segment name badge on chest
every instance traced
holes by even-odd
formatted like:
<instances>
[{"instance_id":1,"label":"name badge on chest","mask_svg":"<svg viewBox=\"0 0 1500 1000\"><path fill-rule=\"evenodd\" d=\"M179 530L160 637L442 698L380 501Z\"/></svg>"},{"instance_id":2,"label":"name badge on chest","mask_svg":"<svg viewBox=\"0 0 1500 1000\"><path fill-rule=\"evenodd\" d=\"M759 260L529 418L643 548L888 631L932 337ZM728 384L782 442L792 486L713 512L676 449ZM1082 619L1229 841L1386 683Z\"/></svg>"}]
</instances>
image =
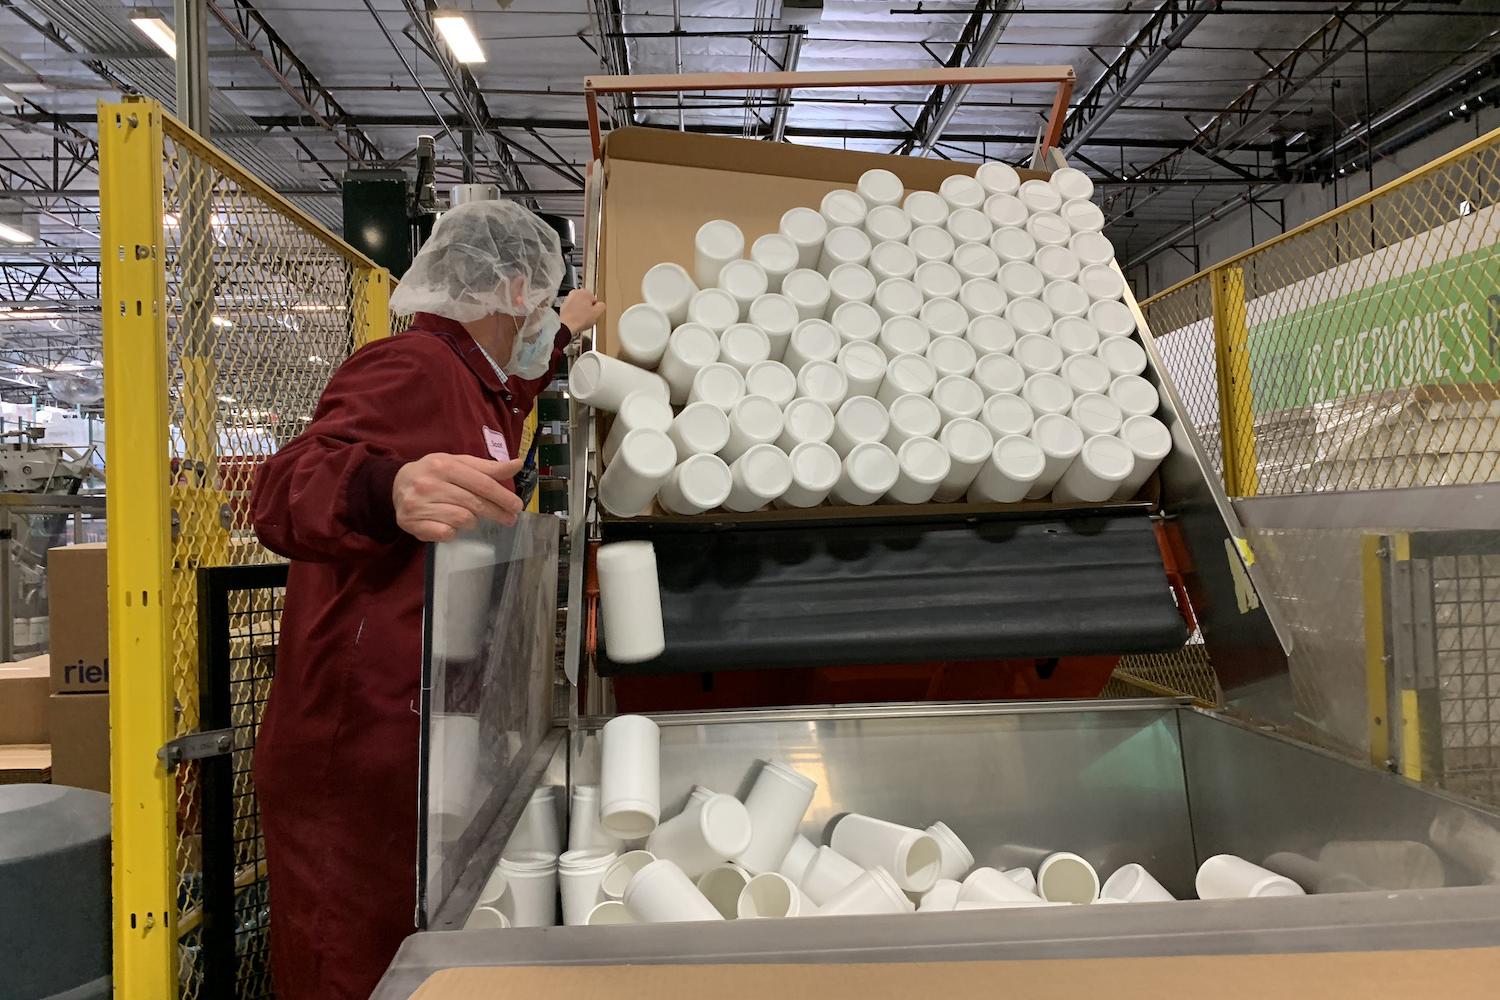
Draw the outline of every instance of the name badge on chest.
<instances>
[{"instance_id":1,"label":"name badge on chest","mask_svg":"<svg viewBox=\"0 0 1500 1000\"><path fill-rule=\"evenodd\" d=\"M484 426L482 432L486 449L494 460L502 463L511 460L510 449L505 437L502 433Z\"/></svg>"}]
</instances>

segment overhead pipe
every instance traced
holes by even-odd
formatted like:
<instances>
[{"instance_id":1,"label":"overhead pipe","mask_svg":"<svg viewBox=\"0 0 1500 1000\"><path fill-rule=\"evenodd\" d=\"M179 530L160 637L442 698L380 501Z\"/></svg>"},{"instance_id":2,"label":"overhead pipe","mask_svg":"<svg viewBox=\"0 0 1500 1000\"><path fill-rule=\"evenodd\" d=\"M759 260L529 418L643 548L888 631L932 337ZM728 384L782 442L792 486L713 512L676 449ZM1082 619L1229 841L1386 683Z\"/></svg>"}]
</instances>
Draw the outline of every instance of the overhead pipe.
<instances>
[{"instance_id":1,"label":"overhead pipe","mask_svg":"<svg viewBox=\"0 0 1500 1000\"><path fill-rule=\"evenodd\" d=\"M778 142L784 141L788 115L793 93L791 89L777 91L777 106L773 114L769 141ZM795 71L799 58L802 44L807 32L805 27L799 26L789 30L783 62L784 71Z\"/></svg>"},{"instance_id":2,"label":"overhead pipe","mask_svg":"<svg viewBox=\"0 0 1500 1000\"><path fill-rule=\"evenodd\" d=\"M957 85L950 89L925 133L913 148L913 152L925 156L929 154L940 138L942 133L964 100L969 90L970 85ZM986 65L1003 31L1014 12L1013 0L1004 0L1004 6L991 16L965 63L969 68Z\"/></svg>"}]
</instances>

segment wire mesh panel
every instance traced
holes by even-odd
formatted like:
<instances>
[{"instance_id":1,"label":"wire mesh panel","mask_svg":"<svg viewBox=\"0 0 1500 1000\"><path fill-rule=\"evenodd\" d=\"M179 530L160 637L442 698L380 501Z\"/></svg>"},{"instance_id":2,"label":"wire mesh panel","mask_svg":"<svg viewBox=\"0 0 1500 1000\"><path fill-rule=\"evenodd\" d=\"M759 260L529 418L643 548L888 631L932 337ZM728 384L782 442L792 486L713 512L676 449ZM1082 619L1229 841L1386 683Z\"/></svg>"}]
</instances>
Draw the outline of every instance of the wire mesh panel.
<instances>
[{"instance_id":1,"label":"wire mesh panel","mask_svg":"<svg viewBox=\"0 0 1500 1000\"><path fill-rule=\"evenodd\" d=\"M1431 557L1430 561L1438 703L1442 766L1439 781L1449 789L1491 802L1500 802L1500 553L1493 535L1476 551Z\"/></svg>"}]
</instances>

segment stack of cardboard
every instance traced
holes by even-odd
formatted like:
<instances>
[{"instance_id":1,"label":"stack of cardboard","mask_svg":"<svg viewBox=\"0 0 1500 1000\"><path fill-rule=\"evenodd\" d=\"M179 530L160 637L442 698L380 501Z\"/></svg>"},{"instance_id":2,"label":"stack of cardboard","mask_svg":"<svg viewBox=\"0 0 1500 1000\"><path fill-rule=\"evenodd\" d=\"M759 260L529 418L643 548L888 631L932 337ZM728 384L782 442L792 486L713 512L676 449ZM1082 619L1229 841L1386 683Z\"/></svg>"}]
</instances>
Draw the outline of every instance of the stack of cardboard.
<instances>
[{"instance_id":1,"label":"stack of cardboard","mask_svg":"<svg viewBox=\"0 0 1500 1000\"><path fill-rule=\"evenodd\" d=\"M54 783L109 792L108 621L106 545L100 543L59 547L49 550L48 579L51 622L50 694L47 700L47 728L52 746L52 779Z\"/></svg>"},{"instance_id":2,"label":"stack of cardboard","mask_svg":"<svg viewBox=\"0 0 1500 1000\"><path fill-rule=\"evenodd\" d=\"M50 779L51 759L48 736L49 657L44 655L21 661L0 664L0 784L45 782Z\"/></svg>"}]
</instances>

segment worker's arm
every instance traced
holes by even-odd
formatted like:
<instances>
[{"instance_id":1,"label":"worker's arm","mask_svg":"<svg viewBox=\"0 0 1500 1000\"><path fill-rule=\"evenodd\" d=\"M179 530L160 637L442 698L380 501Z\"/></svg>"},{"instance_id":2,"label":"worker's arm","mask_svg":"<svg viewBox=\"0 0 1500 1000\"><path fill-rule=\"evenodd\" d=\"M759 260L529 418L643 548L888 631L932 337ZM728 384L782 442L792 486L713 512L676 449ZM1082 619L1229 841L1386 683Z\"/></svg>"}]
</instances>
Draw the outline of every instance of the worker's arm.
<instances>
[{"instance_id":1,"label":"worker's arm","mask_svg":"<svg viewBox=\"0 0 1500 1000\"><path fill-rule=\"evenodd\" d=\"M392 338L357 352L336 372L323 393L309 428L260 466L252 492L252 517L257 536L270 549L291 559L328 561L376 555L408 535L423 540L443 540L482 517L513 521L520 501L500 483L514 474L516 462L503 464L472 456L445 454L436 435L445 424L434 408L433 385L442 384L426 352L433 348L425 339Z\"/></svg>"}]
</instances>

